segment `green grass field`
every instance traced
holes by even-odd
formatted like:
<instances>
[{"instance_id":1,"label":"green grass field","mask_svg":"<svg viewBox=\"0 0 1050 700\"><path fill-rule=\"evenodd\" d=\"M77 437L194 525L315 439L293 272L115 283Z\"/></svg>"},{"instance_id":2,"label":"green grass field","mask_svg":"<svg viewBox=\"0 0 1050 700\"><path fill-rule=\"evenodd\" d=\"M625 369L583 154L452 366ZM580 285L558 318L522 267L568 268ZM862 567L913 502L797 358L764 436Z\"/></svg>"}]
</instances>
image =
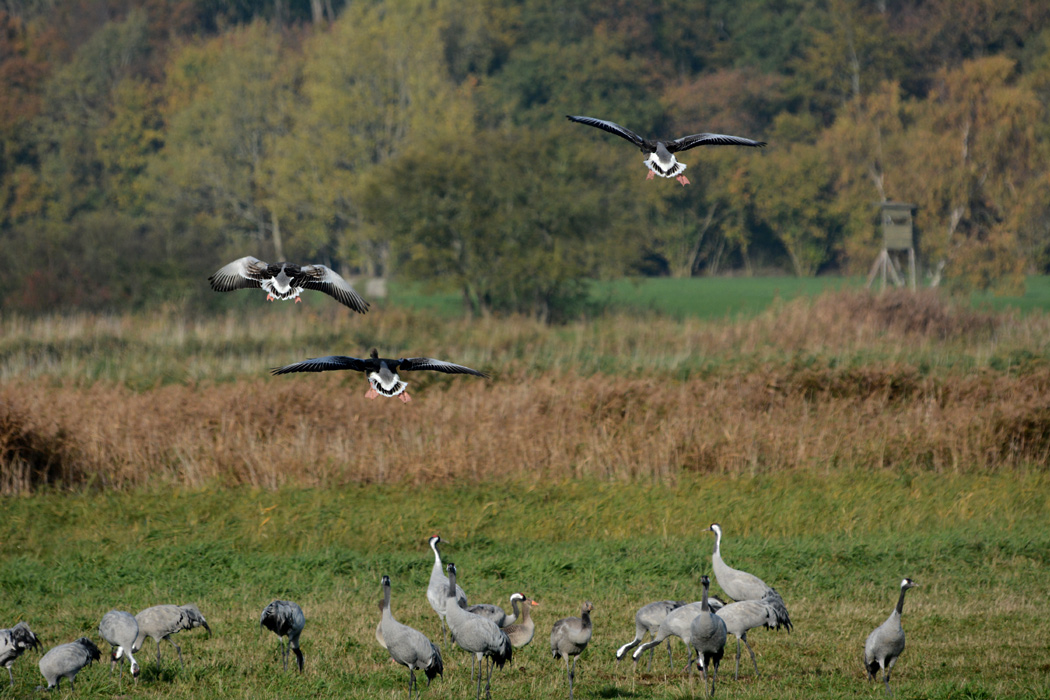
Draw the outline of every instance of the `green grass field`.
<instances>
[{"instance_id":1,"label":"green grass field","mask_svg":"<svg viewBox=\"0 0 1050 700\"><path fill-rule=\"evenodd\" d=\"M755 629L749 636L763 674L756 679L744 651L741 678L734 682L732 652L723 664L718 696L743 698L884 697L882 686L867 686L858 661L865 637L894 607L899 579L909 575L921 584L908 595L904 617L908 646L895 671L897 698L1045 698L1050 692L1045 640L1050 618L1046 581L1050 568L1050 505L1045 474L963 475L837 472L682 480L673 486L566 482L430 488L370 487L332 491L290 489L271 493L246 489L50 495L6 499L0 529L0 616L6 621L27 620L48 647L85 635L96 638L97 622L110 607L137 610L161 602L197 602L216 634L209 640L201 629L178 635L188 666L180 671L172 648L165 643L159 670L151 640L139 657L144 669L135 697L165 698L403 697L407 676L374 641L381 574L393 578L393 608L398 618L437 639L440 627L424 596L433 559L425 539L437 531L448 541L443 558L456 562L471 602L501 602L518 589L538 600L536 637L494 681L493 698L557 698L565 692L564 669L550 658L547 640L553 620L577 612L583 598L594 602L595 636L578 665L577 698L686 698L701 690L682 673L684 647L675 643L676 672L668 672L666 654L658 649L652 674L614 661L614 650L633 636L633 612L643 604L660 598L697 599L701 574L709 573L713 536L701 530L717 519L724 527L723 555L731 565L756 573L782 593L793 616L794 634ZM303 637L306 675L280 672L277 637L258 628L258 614L274 597L297 600L309 618ZM446 648L446 672L423 697L473 697L467 654ZM15 688L0 684L0 697L34 697L39 653L31 652L14 664ZM121 694L104 664L81 672L77 697L109 697Z\"/></svg>"},{"instance_id":2,"label":"green grass field","mask_svg":"<svg viewBox=\"0 0 1050 700\"><path fill-rule=\"evenodd\" d=\"M591 286L591 300L597 307L627 313L653 313L678 318L720 319L754 315L764 310L777 300L788 300L804 296L813 296L830 290L863 288L866 283L865 277L700 277L684 279L664 277L660 278L636 278L594 282ZM427 289L415 283L390 283L387 305L424 310L446 318L463 315L462 296L455 292ZM1031 276L1027 278L1025 293L1021 296L998 296L988 293L974 293L970 300L975 307L1001 310L1016 309L1024 313L1036 310L1050 311L1050 276Z\"/></svg>"}]
</instances>

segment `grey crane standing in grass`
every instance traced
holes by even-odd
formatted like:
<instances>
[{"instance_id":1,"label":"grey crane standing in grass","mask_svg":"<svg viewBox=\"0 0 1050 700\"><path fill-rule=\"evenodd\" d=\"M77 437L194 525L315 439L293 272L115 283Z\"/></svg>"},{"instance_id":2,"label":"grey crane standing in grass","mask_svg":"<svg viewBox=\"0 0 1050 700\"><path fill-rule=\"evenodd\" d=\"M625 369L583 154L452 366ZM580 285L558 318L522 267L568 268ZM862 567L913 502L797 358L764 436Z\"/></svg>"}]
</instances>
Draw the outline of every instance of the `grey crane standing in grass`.
<instances>
[{"instance_id":1,"label":"grey crane standing in grass","mask_svg":"<svg viewBox=\"0 0 1050 700\"><path fill-rule=\"evenodd\" d=\"M492 621L501 629L515 622L520 613L518 605L518 601L526 599L524 595L518 592L511 594L510 598L512 609L512 614L508 616L504 609L497 605L484 603L480 604L470 605L465 608L468 612L484 617ZM472 670L471 677L473 681L475 664L472 661Z\"/></svg>"},{"instance_id":2,"label":"grey crane standing in grass","mask_svg":"<svg viewBox=\"0 0 1050 700\"><path fill-rule=\"evenodd\" d=\"M0 666L4 666L8 670L11 686L14 687L14 680L11 668L16 659L29 649L40 647L40 642L26 623L21 621L13 627L6 629L0 629Z\"/></svg>"},{"instance_id":3,"label":"grey crane standing in grass","mask_svg":"<svg viewBox=\"0 0 1050 700\"><path fill-rule=\"evenodd\" d=\"M119 670L118 683L122 681L123 664L125 655L130 661L130 666L132 677L137 680L140 672L140 667L131 650L138 636L139 630L136 618L128 612L115 610L111 610L103 616L98 628L99 635L113 647L111 657L110 676L114 665L119 664Z\"/></svg>"},{"instance_id":4,"label":"grey crane standing in grass","mask_svg":"<svg viewBox=\"0 0 1050 700\"><path fill-rule=\"evenodd\" d=\"M47 681L47 690L59 687L60 680L64 677L69 679L71 690L75 690L74 680L79 671L101 658L101 652L91 640L83 637L75 641L54 647L41 658L39 664L40 671Z\"/></svg>"},{"instance_id":5,"label":"grey crane standing in grass","mask_svg":"<svg viewBox=\"0 0 1050 700\"><path fill-rule=\"evenodd\" d=\"M625 656L628 651L642 642L647 634L650 638L655 638L660 625L671 611L686 604L684 601L664 600L653 602L643 606L635 613L635 621L636 629L634 639L618 648L616 652L617 663ZM668 637L667 642L667 648L671 665L673 666L673 659L670 640ZM652 661L655 650L653 647L650 651L648 670L652 670ZM637 658L633 658L634 666L637 667Z\"/></svg>"},{"instance_id":6,"label":"grey crane standing in grass","mask_svg":"<svg viewBox=\"0 0 1050 700\"><path fill-rule=\"evenodd\" d=\"M562 618L554 623L550 638L552 656L556 660L560 657L565 660L569 689L569 699L572 700L576 661L579 655L586 649L592 636L593 627L590 615L594 608L590 601L585 601L581 607L581 616ZM570 670L569 660L572 656L572 665Z\"/></svg>"},{"instance_id":7,"label":"grey crane standing in grass","mask_svg":"<svg viewBox=\"0 0 1050 700\"><path fill-rule=\"evenodd\" d=\"M427 591L427 598L429 603L441 620L444 643L446 647L448 643L446 624L446 602L449 580L445 573L438 547L442 540L437 534L429 538L429 546L433 551L435 560L432 569ZM467 597L463 590L457 586L455 600L457 606L466 608L467 604Z\"/></svg>"},{"instance_id":8,"label":"grey crane standing in grass","mask_svg":"<svg viewBox=\"0 0 1050 700\"><path fill-rule=\"evenodd\" d=\"M456 566L451 563L447 565L448 583L446 601L446 619L456 644L473 655L479 663L484 659L489 659L486 686L486 698L490 697L492 667L497 665L502 669L506 662L512 660L512 648L509 638L491 620L468 612L456 603L459 590L456 585ZM480 686L483 666L478 673L476 698L480 698Z\"/></svg>"},{"instance_id":9,"label":"grey crane standing in grass","mask_svg":"<svg viewBox=\"0 0 1050 700\"><path fill-rule=\"evenodd\" d=\"M280 637L287 637L287 642L283 644L283 659L284 671L288 670L289 648L296 656L299 672L303 673L304 659L298 640L305 625L305 617L300 606L294 602L282 600L273 600L263 611L260 618L260 626L270 630Z\"/></svg>"},{"instance_id":10,"label":"grey crane standing in grass","mask_svg":"<svg viewBox=\"0 0 1050 700\"><path fill-rule=\"evenodd\" d=\"M901 580L899 597L895 608L887 619L868 636L864 650L864 665L870 681L876 680L878 670L883 669L887 693L893 694L889 683L891 671L905 646L905 635L901 622L901 618L906 591L917 584L909 578Z\"/></svg>"},{"instance_id":11,"label":"grey crane standing in grass","mask_svg":"<svg viewBox=\"0 0 1050 700\"><path fill-rule=\"evenodd\" d=\"M147 635L157 642L157 663L159 668L161 659L160 640L168 640L177 651L181 666L185 668L180 648L170 637L183 630L188 630L203 626L211 637L211 629L196 605L188 604L180 606L168 604L151 607L143 610L135 616L139 626L139 633L132 648L132 652L140 651Z\"/></svg>"},{"instance_id":12,"label":"grey crane standing in grass","mask_svg":"<svg viewBox=\"0 0 1050 700\"><path fill-rule=\"evenodd\" d=\"M711 611L708 598L710 581L707 575L702 576L703 594L701 611L691 622L690 644L697 651L697 667L704 673L705 685L709 676L711 681L710 696L714 696L718 668L724 653L724 648L727 638L727 628L723 619Z\"/></svg>"},{"instance_id":13,"label":"grey crane standing in grass","mask_svg":"<svg viewBox=\"0 0 1050 700\"><path fill-rule=\"evenodd\" d=\"M526 597L522 602L522 609L519 615L519 621L501 628L510 641L513 648L521 648L529 644L533 639L535 628L535 623L531 617L531 606L539 606L539 603Z\"/></svg>"},{"instance_id":14,"label":"grey crane standing in grass","mask_svg":"<svg viewBox=\"0 0 1050 700\"><path fill-rule=\"evenodd\" d=\"M415 682L414 675L415 670L421 670L426 674L428 687L435 676L443 674L443 663L440 651L426 636L417 630L401 623L395 619L390 607L391 587L390 578L384 574L381 581L383 589L382 615L380 623L383 639L392 658L398 663L407 667L410 671L409 700L415 688L417 699L421 693Z\"/></svg>"},{"instance_id":15,"label":"grey crane standing in grass","mask_svg":"<svg viewBox=\"0 0 1050 700\"><path fill-rule=\"evenodd\" d=\"M727 595L735 601L752 600L765 600L775 609L777 620L776 628L785 627L790 633L792 626L789 615L783 600L777 591L752 574L729 567L724 561L720 553L720 543L722 536L721 526L716 522L704 531L712 531L716 537L712 558L713 570L718 584Z\"/></svg>"},{"instance_id":16,"label":"grey crane standing in grass","mask_svg":"<svg viewBox=\"0 0 1050 700\"><path fill-rule=\"evenodd\" d=\"M735 679L739 679L740 643L744 643L752 659L757 677L759 673L755 655L747 640L747 632L752 629L765 626L770 629L777 629L783 623L779 622L774 598L770 597L759 600L748 600L731 603L717 610L717 615L724 620L728 631L737 638Z\"/></svg>"},{"instance_id":17,"label":"grey crane standing in grass","mask_svg":"<svg viewBox=\"0 0 1050 700\"><path fill-rule=\"evenodd\" d=\"M693 659L693 649L691 643L691 626L693 619L703 610L703 600L671 609L657 628L656 634L650 640L637 648L632 657L635 663L645 652L654 648L672 636L680 636L688 651L687 670L691 670L691 666ZM722 606L722 601L714 597L709 597L708 603L709 609L716 610Z\"/></svg>"}]
</instances>

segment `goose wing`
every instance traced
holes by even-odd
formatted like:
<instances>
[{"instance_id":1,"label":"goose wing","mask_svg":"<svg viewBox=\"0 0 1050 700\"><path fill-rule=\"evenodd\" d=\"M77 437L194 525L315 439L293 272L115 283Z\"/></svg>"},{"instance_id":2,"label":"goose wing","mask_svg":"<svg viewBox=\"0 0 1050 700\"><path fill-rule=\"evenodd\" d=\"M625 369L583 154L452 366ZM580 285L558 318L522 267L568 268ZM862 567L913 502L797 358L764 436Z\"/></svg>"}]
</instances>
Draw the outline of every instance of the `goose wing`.
<instances>
[{"instance_id":1,"label":"goose wing","mask_svg":"<svg viewBox=\"0 0 1050 700\"><path fill-rule=\"evenodd\" d=\"M221 268L208 278L213 290L225 292L248 288L261 288L261 281L270 277L267 271L269 264L251 256L246 256L230 263Z\"/></svg>"},{"instance_id":2,"label":"goose wing","mask_svg":"<svg viewBox=\"0 0 1050 700\"><path fill-rule=\"evenodd\" d=\"M584 116L575 116L567 115L567 118L571 121L589 125L619 136L633 143L640 148L647 146L646 140L632 131L620 125L610 121Z\"/></svg>"},{"instance_id":3,"label":"goose wing","mask_svg":"<svg viewBox=\"0 0 1050 700\"><path fill-rule=\"evenodd\" d=\"M345 356L324 356L326 357L313 358L270 370L272 375L300 372L319 372L335 370L341 370L368 371L369 367L368 361L357 358Z\"/></svg>"},{"instance_id":4,"label":"goose wing","mask_svg":"<svg viewBox=\"0 0 1050 700\"><path fill-rule=\"evenodd\" d=\"M351 286L341 275L324 265L320 264L303 266L297 275L293 276L293 285L308 289L322 292L331 296L341 303L354 311L362 314L367 312L369 305Z\"/></svg>"},{"instance_id":5,"label":"goose wing","mask_svg":"<svg viewBox=\"0 0 1050 700\"><path fill-rule=\"evenodd\" d=\"M438 359L419 357L418 358L398 359L398 370L403 371L429 370L452 374L466 374L488 378L488 374L471 368Z\"/></svg>"},{"instance_id":6,"label":"goose wing","mask_svg":"<svg viewBox=\"0 0 1050 700\"><path fill-rule=\"evenodd\" d=\"M666 143L667 149L673 153L687 150L697 146L706 145L732 145L756 147L764 147L768 143L737 136L708 133L701 133L687 136Z\"/></svg>"}]
</instances>

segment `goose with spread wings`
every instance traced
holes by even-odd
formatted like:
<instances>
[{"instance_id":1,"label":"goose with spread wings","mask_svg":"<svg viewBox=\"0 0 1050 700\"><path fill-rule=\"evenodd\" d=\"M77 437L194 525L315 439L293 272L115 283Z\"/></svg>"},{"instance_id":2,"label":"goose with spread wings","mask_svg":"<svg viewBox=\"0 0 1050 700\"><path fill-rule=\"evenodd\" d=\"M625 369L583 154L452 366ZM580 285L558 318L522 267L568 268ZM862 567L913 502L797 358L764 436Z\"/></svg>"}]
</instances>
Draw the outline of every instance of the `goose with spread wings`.
<instances>
[{"instance_id":1,"label":"goose with spread wings","mask_svg":"<svg viewBox=\"0 0 1050 700\"><path fill-rule=\"evenodd\" d=\"M575 116L567 115L568 120L598 128L621 137L638 146L642 152L648 154L644 163L650 170L647 179L652 179L654 174L667 178L674 177L684 186L690 184L688 178L683 174L687 166L677 160L674 154L702 145L730 145L754 147L765 147L767 143L737 136L709 133L699 133L672 140L649 140L620 125L610 121L584 116Z\"/></svg>"},{"instance_id":2,"label":"goose with spread wings","mask_svg":"<svg viewBox=\"0 0 1050 700\"><path fill-rule=\"evenodd\" d=\"M402 402L407 403L412 399L407 392L407 383L400 378L399 372L429 370L452 374L465 374L489 378L488 374L474 369L442 360L424 357L392 359L379 357L377 349L373 349L369 358L365 359L345 356L329 356L310 359L271 370L274 375L298 372L319 372L335 370L351 370L365 373L370 385L370 390L365 394L366 398L374 399L381 395L387 397L398 396Z\"/></svg>"},{"instance_id":3,"label":"goose with spread wings","mask_svg":"<svg viewBox=\"0 0 1050 700\"><path fill-rule=\"evenodd\" d=\"M319 291L329 295L354 311L362 314L368 311L369 305L340 274L322 264L302 265L287 262L267 263L250 255L227 264L208 278L213 290L223 292L252 288L262 288L268 292L267 301L294 299L296 303L301 302L300 294L306 289Z\"/></svg>"}]
</instances>

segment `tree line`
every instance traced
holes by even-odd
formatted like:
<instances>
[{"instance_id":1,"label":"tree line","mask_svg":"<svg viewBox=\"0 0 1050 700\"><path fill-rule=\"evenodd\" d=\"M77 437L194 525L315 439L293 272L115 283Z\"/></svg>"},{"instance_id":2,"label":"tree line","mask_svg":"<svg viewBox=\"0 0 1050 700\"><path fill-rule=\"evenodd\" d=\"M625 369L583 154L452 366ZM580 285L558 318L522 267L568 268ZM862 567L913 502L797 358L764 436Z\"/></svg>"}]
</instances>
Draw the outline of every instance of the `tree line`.
<instances>
[{"instance_id":1,"label":"tree line","mask_svg":"<svg viewBox=\"0 0 1050 700\"><path fill-rule=\"evenodd\" d=\"M280 0L216 3L209 0L3 0L0 11L0 246L14 263L0 292L0 308L26 311L147 306L175 298L194 305L213 304L200 281L225 261L244 255L330 264L348 274L424 281L458 289L472 313L525 312L553 319L578 311L587 279L635 274L690 275L787 271L800 275L866 272L881 246L876 204L890 200L915 203L920 266L927 282L961 288L1016 290L1027 274L1046 272L1050 258L1050 118L1050 4L1028 0L615 0L573 4L552 0ZM642 154L614 136L565 121L566 113L608 118L649 136L674 137L705 130L769 141L767 150L703 148L685 153L692 185L646 180Z\"/></svg>"}]
</instances>

